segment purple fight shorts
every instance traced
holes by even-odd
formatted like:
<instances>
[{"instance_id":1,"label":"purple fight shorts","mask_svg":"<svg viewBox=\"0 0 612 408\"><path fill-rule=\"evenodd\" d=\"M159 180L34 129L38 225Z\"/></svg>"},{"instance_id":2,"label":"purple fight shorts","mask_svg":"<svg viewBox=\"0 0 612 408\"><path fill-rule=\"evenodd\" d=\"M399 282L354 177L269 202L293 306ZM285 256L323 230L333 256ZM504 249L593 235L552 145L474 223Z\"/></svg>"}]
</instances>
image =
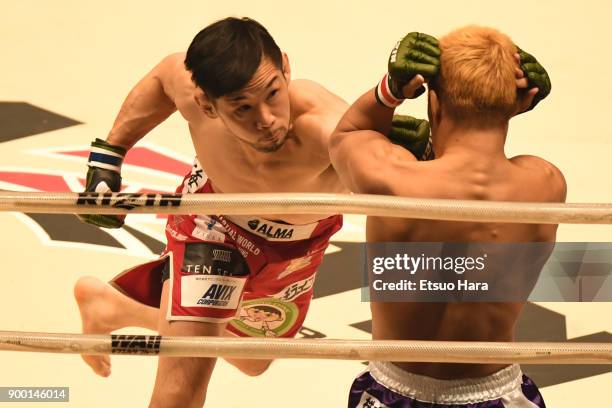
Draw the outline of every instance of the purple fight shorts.
<instances>
[{"instance_id":1,"label":"purple fight shorts","mask_svg":"<svg viewBox=\"0 0 612 408\"><path fill-rule=\"evenodd\" d=\"M353 382L350 392L348 407L353 408L546 408L543 399L537 387L531 379L524 375L518 365L512 365L487 377L456 380L440 380L407 372L388 362L371 362L368 370L362 374Z\"/></svg>"}]
</instances>

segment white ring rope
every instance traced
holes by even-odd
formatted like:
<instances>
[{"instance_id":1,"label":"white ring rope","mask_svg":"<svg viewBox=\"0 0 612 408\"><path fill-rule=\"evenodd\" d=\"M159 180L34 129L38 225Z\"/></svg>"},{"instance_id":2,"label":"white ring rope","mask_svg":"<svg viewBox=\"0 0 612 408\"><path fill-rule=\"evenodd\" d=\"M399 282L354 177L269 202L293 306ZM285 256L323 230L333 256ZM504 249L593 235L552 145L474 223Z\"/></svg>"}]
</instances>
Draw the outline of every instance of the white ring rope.
<instances>
[{"instance_id":1,"label":"white ring rope","mask_svg":"<svg viewBox=\"0 0 612 408\"><path fill-rule=\"evenodd\" d=\"M153 355L179 357L220 357L262 359L274 359L279 358L402 361L416 362L509 364L513 363L532 364L612 364L612 343L562 343L478 342L362 340L300 339L193 337L172 337L148 335L97 335L20 332L2 331L0 335L0 350L58 353L103 355L108 354Z\"/></svg>"},{"instance_id":2,"label":"white ring rope","mask_svg":"<svg viewBox=\"0 0 612 408\"><path fill-rule=\"evenodd\" d=\"M377 216L454 221L523 223L553 223L612 224L612 204L574 204L506 202L435 199L420 199L379 195L306 193L190 194L75 193L52 193L0 191L0 211L12 211L36 213L111 214L140 213L175 214L255 214L259 215L274 214L361 214Z\"/></svg>"}]
</instances>

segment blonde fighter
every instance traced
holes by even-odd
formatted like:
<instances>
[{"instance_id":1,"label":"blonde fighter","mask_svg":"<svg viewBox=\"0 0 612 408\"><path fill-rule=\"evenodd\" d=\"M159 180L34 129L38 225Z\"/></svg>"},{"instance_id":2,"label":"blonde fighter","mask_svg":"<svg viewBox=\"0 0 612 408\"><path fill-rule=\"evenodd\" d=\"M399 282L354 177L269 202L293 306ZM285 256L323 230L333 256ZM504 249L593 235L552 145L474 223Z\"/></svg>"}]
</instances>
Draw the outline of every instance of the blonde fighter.
<instances>
[{"instance_id":1,"label":"blonde fighter","mask_svg":"<svg viewBox=\"0 0 612 408\"><path fill-rule=\"evenodd\" d=\"M304 80L290 81L290 63L264 27L250 19L227 18L208 26L195 37L187 52L167 56L134 87L126 99L106 140L95 140L89 162L87 191L119 191L121 183L120 170L124 155L139 139L177 110L187 121L198 161L177 191L185 193L345 192L329 160L328 139L347 106L344 101L315 82ZM281 337L294 336L303 322L312 294L312 285L302 292L286 295L284 289L301 280L313 279L331 235L341 227L341 215L296 215L232 217L199 215L170 217L166 229L169 244L160 260L128 270L113 281L116 289L93 278L83 278L74 286L85 333L103 333L127 326L145 327L165 335L222 335L228 330L234 335L254 335L232 322L243 300L257 301L283 311L284 323L266 333ZM160 358L150 407L190 407L203 405L215 358ZM269 361L230 361L248 375L258 375L267 369ZM105 227L120 227L124 219L114 216L91 215L83 217L86 221ZM100 375L110 375L110 361L106 357L84 356L85 361Z\"/></svg>"},{"instance_id":2,"label":"blonde fighter","mask_svg":"<svg viewBox=\"0 0 612 408\"><path fill-rule=\"evenodd\" d=\"M551 90L547 74L532 57L518 50L524 58L520 61L529 78L518 79L520 87L540 87L517 91L517 48L506 35L489 28L468 27L452 32L439 41L427 35L412 32L400 42L390 58L389 73L377 88L366 93L350 107L332 136L330 152L333 163L342 179L353 192L396 195L409 197L537 202L564 202L566 193L564 177L555 166L540 157L524 155L508 158L504 152L509 119L518 112L530 109ZM542 398L533 382L522 375L519 366L375 362L370 364L370 370L356 379L351 390L349 407L504 407L545 407ZM374 339L410 339L488 341L512 341L516 322L524 303L519 301L502 303L457 303L371 302ZM455 222L369 217L367 221L367 241L372 242L489 242L554 242L557 225ZM429 80L428 109L435 160L418 162L410 152L394 144L386 137L395 108L405 98L413 98L423 93L425 79ZM414 120L414 131L418 134L430 129L425 121ZM508 275L521 272L508 270Z\"/></svg>"}]
</instances>

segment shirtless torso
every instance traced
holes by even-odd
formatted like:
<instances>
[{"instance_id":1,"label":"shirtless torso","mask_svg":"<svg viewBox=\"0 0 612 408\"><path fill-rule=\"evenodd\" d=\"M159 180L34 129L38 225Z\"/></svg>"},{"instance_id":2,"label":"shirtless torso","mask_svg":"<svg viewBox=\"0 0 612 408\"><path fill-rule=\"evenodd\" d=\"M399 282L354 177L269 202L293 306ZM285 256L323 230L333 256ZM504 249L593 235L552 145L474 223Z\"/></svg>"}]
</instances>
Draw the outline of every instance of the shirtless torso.
<instances>
[{"instance_id":1,"label":"shirtless torso","mask_svg":"<svg viewBox=\"0 0 612 408\"><path fill-rule=\"evenodd\" d=\"M353 192L423 198L471 200L538 202L561 202L565 200L566 187L563 175L555 166L543 159L533 156L506 157L504 149L508 128L503 126L487 129L459 125L446 119L434 129L433 148L437 159L420 163L408 150L393 144L384 136L384 124L390 122L392 113L378 106L372 92L367 92L350 108L333 136L330 153L341 178ZM486 341L513 341L514 327L524 303L522 299L512 303L461 302L457 303L372 302L373 339L400 339ZM555 242L557 225L457 222L369 217L367 223L367 242L429 242L484 243ZM441 379L454 379L486 376L504 367L499 365L483 364L395 363L400 367L411 372ZM367 160L355 151L369 151ZM502 273L506 273L503 267L499 267ZM506 271L513 274L518 271Z\"/></svg>"},{"instance_id":2,"label":"shirtless torso","mask_svg":"<svg viewBox=\"0 0 612 408\"><path fill-rule=\"evenodd\" d=\"M229 193L322 192L333 193L346 191L330 162L327 142L348 104L315 82L304 80L291 81L289 60L263 26L252 19L230 17L211 24L196 34L186 53L171 54L163 59L134 87L123 103L106 141L96 140L95 169L99 177L91 177L91 190L120 188L120 164L124 154L151 130L178 111L187 122L198 162L176 190L182 193ZM78 281L74 291L83 319L83 331L89 333L109 332L128 325L156 330L162 335L294 337L302 326L312 297L315 275L331 236L341 227L342 217L337 214L277 214L228 216L204 213L170 215L166 227L167 245L160 258L130 269L116 277L110 286L91 278ZM202 406L217 358L172 358L160 356L150 407L179 407ZM266 371L272 360L226 359L246 374L254 376ZM84 356L85 361L100 375L110 375L110 360L95 356ZM89 219L97 225L119 228L122 218ZM101 318L97 310L110 311Z\"/></svg>"},{"instance_id":3,"label":"shirtless torso","mask_svg":"<svg viewBox=\"0 0 612 408\"><path fill-rule=\"evenodd\" d=\"M558 170L542 159L532 156L520 156L504 161L492 160L488 163L481 158L475 161L466 156L465 160L442 159L434 162L413 164L412 179L416 181L409 186L400 184L396 185L396 194L401 196L446 198L453 199L540 202L564 200L560 190ZM459 340L466 341L514 341L514 325L525 303L495 302L422 303L378 302L371 305L373 320L373 338L379 339ZM369 217L367 227L368 242L485 242L489 243L514 242L555 242L557 225L450 222L427 220L409 220ZM464 364L394 363L408 371L441 379L481 377L500 370L504 366L488 364L470 365ZM433 179L435 183L424 182Z\"/></svg>"},{"instance_id":4,"label":"shirtless torso","mask_svg":"<svg viewBox=\"0 0 612 408\"><path fill-rule=\"evenodd\" d=\"M165 96L168 115L176 109L188 123L196 154L205 172L210 179L216 192L227 193L304 192L341 192L345 190L330 163L327 146L329 136L347 106L344 101L314 82L306 80L294 80L289 85L289 96L291 111L291 127L287 136L287 140L279 150L272 152L258 152L236 138L219 118L211 118L204 114L195 100L197 89L191 79L191 74L184 67L184 54L178 53L166 58L149 74L160 81ZM264 217L294 224L306 224L330 215L267 215Z\"/></svg>"},{"instance_id":5,"label":"shirtless torso","mask_svg":"<svg viewBox=\"0 0 612 408\"><path fill-rule=\"evenodd\" d=\"M109 144L129 149L152 129L178 110L187 122L196 155L206 176L206 187L217 193L320 192L334 193L346 191L331 164L328 152L328 139L348 105L343 100L316 83L308 80L291 81L288 60L284 54L282 66L264 56L248 83L238 90L216 98L209 98L201 87L195 85L185 65L186 54L178 53L167 56L133 88L123 104L107 139ZM198 216L206 220L207 231L214 228L215 237L192 236L187 244L170 233L167 251L175 253L176 262L167 268L158 308L143 307L114 289L110 290L95 282L85 281L75 291L81 300L80 306L100 292L109 293L104 299L106 309L109 304L121 305L104 329L85 329L93 333L119 326L120 317L128 314L141 317L130 324L157 330L163 335L196 335L219 336L224 334L232 315L241 315L237 309L219 307L183 307L182 295L172 292L170 282L182 288L182 266L188 246L201 260L211 258L206 254L218 245L220 233L226 250L238 251L237 245L253 245L253 237L263 240L258 249L259 258L248 258L250 275L238 271L232 282L251 280L235 291L236 299L272 298L292 285L272 273L281 274L294 257L303 257L316 244L321 256L299 269L304 276L294 273L285 279L313 279L330 236L339 228L341 220L331 214L267 214L262 218L288 224L300 224L307 229L321 219L324 225L308 240L303 239L303 252L282 256L275 252L274 263L260 253L268 246L267 239L242 231L236 244L227 229L235 228L211 215L201 214L182 218L176 224L170 216L168 231L178 225L186 229L179 234L195 234ZM205 399L207 385L216 359L182 359L160 358L152 406L200 406ZM305 286L300 299L292 299L296 317L294 323L279 335L294 336L304 320L313 289ZM228 359L230 363L249 375L259 375L267 369L271 360ZM85 360L101 375L109 375L109 363L88 356ZM128 293L139 288L138 280L122 274L123 283L113 282ZM254 25L251 21L230 19L219 22L223 25ZM135 274L155 272L156 266L146 265ZM251 332L228 328L235 335L252 335ZM226 277L212 274L210 279ZM205 288L199 296L205 295L209 291ZM184 393L185 388L198 391ZM242 258L250 256L247 249ZM256 219L259 214L247 214ZM235 301L236 308L242 303Z\"/></svg>"}]
</instances>

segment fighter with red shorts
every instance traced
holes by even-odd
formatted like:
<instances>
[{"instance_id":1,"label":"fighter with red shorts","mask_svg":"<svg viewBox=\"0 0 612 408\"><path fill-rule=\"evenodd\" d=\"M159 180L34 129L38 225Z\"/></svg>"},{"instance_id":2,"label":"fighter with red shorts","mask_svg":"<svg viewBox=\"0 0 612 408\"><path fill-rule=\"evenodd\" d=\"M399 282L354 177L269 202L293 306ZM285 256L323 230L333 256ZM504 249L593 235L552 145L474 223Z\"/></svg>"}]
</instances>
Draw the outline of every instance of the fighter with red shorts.
<instances>
[{"instance_id":1,"label":"fighter with red shorts","mask_svg":"<svg viewBox=\"0 0 612 408\"><path fill-rule=\"evenodd\" d=\"M340 98L316 83L308 80L292 80L288 56L282 53L266 29L251 19L228 18L212 24L196 35L186 53L172 54L165 58L133 88L124 103L106 140L97 140L92 144L86 190L96 192L119 191L121 184L121 166L126 152L152 129L177 110L187 120L195 152L201 164L186 180L180 192L219 193L312 192L347 193L329 160L329 138L348 105ZM132 269L114 280L115 289L95 278L80 278L75 287L75 296L78 303L85 333L108 333L127 326L145 327L165 335L192 335L221 336L228 332L240 335L293 336L302 324L311 297L315 271L332 234L341 227L340 217L332 214L275 214L265 218L211 215L171 216L167 226L168 246L161 259ZM176 358L160 357L151 406L176 407L198 406L204 403L208 383L216 362L214 358ZM259 375L268 368L270 360L227 359L247 375ZM84 359L99 375L110 375L109 356L84 355ZM85 220L98 226L120 228L124 220L117 216L88 215ZM164 272L168 279L160 285Z\"/></svg>"},{"instance_id":2,"label":"fighter with red shorts","mask_svg":"<svg viewBox=\"0 0 612 408\"><path fill-rule=\"evenodd\" d=\"M341 193L346 191L330 162L328 151L329 137L348 105L343 100L315 82L307 80L292 80L289 60L263 26L248 18L226 18L210 25L197 34L186 52L168 55L133 88L124 103L106 140L98 139L92 144L86 190L94 192L120 191L122 159L134 144L177 110L187 122L194 148L201 165L186 181L184 192L219 193L312 192ZM144 266L136 267L118 277L113 284L130 296L94 278L81 278L74 289L86 333L106 333L128 326L146 327L163 335L223 336L228 331L240 335L292 336L300 328L311 297L314 274L332 234L341 227L340 217L332 214L275 214L268 217L227 217L216 215L171 216L167 226L168 245L161 259ZM203 405L216 358L160 358L150 406L181 407ZM227 360L249 375L258 375L266 370L270 362L261 360ZM101 227L120 228L124 219L116 216L90 215L82 218ZM109 356L82 356L97 374L110 375ZM169 278L160 284L164 271Z\"/></svg>"},{"instance_id":3,"label":"fighter with red shorts","mask_svg":"<svg viewBox=\"0 0 612 408\"><path fill-rule=\"evenodd\" d=\"M342 227L342 215L335 215L313 223L296 225L273 221L253 216L170 215L166 226L167 246L159 259L127 270L112 280L111 284L129 297L150 306L159 307L162 284L166 279L170 280L170 299L166 319L228 323L227 330L239 336L293 337L302 326L312 297L315 275L331 236ZM196 160L190 175L186 176L176 193L214 193L211 183Z\"/></svg>"}]
</instances>

